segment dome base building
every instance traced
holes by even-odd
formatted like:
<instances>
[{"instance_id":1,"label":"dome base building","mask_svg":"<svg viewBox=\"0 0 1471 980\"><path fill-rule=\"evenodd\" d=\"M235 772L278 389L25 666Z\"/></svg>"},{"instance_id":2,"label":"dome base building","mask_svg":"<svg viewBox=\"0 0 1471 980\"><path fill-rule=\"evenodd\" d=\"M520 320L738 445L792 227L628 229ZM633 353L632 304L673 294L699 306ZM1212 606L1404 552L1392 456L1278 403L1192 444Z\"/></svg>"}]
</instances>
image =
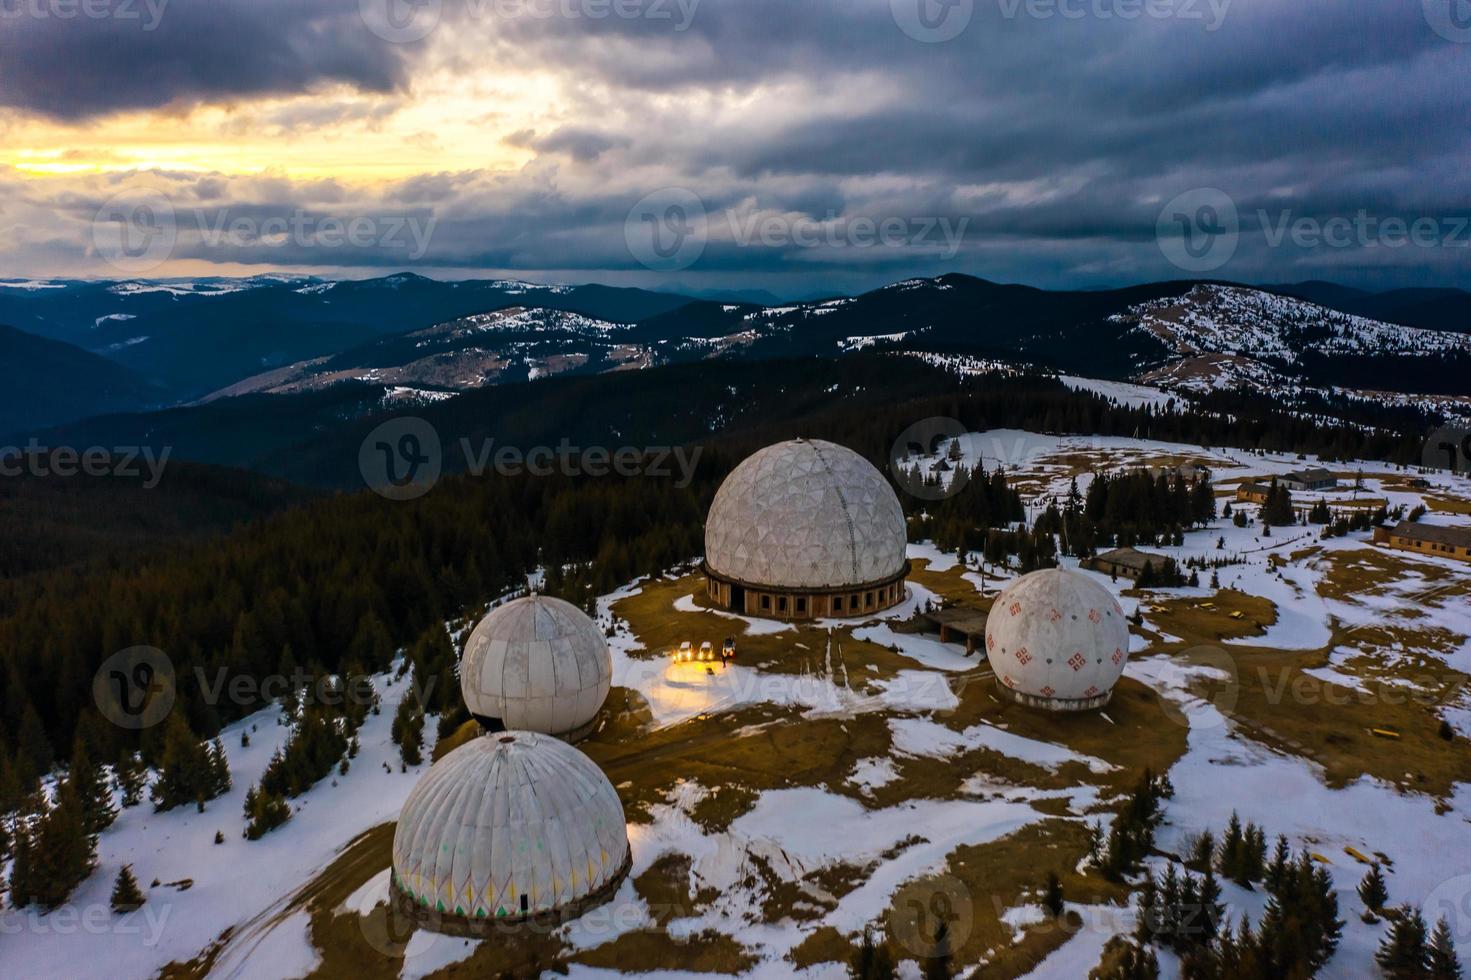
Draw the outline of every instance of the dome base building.
<instances>
[{"instance_id":1,"label":"dome base building","mask_svg":"<svg viewBox=\"0 0 1471 980\"><path fill-rule=\"evenodd\" d=\"M1095 710L1106 706L1111 701L1112 689L1108 690L1092 697L1076 698L1063 698L1034 695L1002 682L996 685L1001 694L1016 703L1029 707L1062 713Z\"/></svg>"},{"instance_id":2,"label":"dome base building","mask_svg":"<svg viewBox=\"0 0 1471 980\"><path fill-rule=\"evenodd\" d=\"M500 926L532 922L566 922L611 899L630 872L631 858L623 809L616 790L592 761L560 740L541 734L518 731L479 737L443 756L423 777L405 802L395 831L390 890L394 910L432 930L453 935L484 936Z\"/></svg>"},{"instance_id":3,"label":"dome base building","mask_svg":"<svg viewBox=\"0 0 1471 980\"><path fill-rule=\"evenodd\" d=\"M468 710L484 730L494 733L509 729L543 732L573 743L593 733L599 722L599 713L611 689L612 669L611 654L603 634L585 613L563 600L533 593L492 610L470 634L460 666L461 691Z\"/></svg>"},{"instance_id":4,"label":"dome base building","mask_svg":"<svg viewBox=\"0 0 1471 980\"><path fill-rule=\"evenodd\" d=\"M1055 712L1087 711L1107 705L1128 658L1129 632L1123 610L1106 588L1078 572L1057 568L1029 573L1009 585L997 596L986 621L986 645L988 660L996 676L998 690L1018 704Z\"/></svg>"},{"instance_id":5,"label":"dome base building","mask_svg":"<svg viewBox=\"0 0 1471 980\"><path fill-rule=\"evenodd\" d=\"M738 581L715 572L706 562L702 567L707 580L707 596L717 607L736 613L764 618L789 619L841 618L858 616L887 609L903 601L906 595L904 583L910 567L907 560L899 572L887 580L836 589L781 589L770 586Z\"/></svg>"},{"instance_id":6,"label":"dome base building","mask_svg":"<svg viewBox=\"0 0 1471 980\"><path fill-rule=\"evenodd\" d=\"M719 608L746 615L787 620L862 616L892 607L906 598L904 583L910 567L906 558L907 530L902 508L888 480L867 460L847 448L826 441L800 439L769 446L743 461L724 481L713 500L706 524L704 572L709 600Z\"/></svg>"},{"instance_id":7,"label":"dome base building","mask_svg":"<svg viewBox=\"0 0 1471 980\"><path fill-rule=\"evenodd\" d=\"M506 929L526 925L541 929L553 928L574 920L612 900L631 870L632 856L630 851L623 864L607 882L595 891L550 910L518 912L494 916L477 912L473 917L438 910L438 905L427 906L400 885L396 875L391 877L389 895L392 913L396 920L407 922L439 934L455 937L481 939L502 935Z\"/></svg>"}]
</instances>

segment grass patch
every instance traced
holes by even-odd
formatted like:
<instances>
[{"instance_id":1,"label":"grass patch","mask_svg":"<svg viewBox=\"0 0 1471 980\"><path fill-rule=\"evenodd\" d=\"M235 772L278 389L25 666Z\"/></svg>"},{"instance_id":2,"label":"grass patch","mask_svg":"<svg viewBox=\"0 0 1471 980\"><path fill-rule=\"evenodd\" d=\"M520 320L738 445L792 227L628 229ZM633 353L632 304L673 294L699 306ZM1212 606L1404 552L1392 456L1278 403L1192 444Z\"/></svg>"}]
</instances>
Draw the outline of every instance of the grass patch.
<instances>
[{"instance_id":1,"label":"grass patch","mask_svg":"<svg viewBox=\"0 0 1471 980\"><path fill-rule=\"evenodd\" d=\"M1045 923L1017 933L1000 919L1008 908L1038 903L1047 871L1057 871L1068 901L1091 904L1124 904L1129 889L1094 876L1080 875L1073 870L1087 851L1086 827L1076 820L1048 820L1029 826L1007 837L980 845L960 847L950 854L945 875L922 879L900 891L899 899L925 895L931 886L936 896L953 894L958 881L967 902L951 902L952 914L967 916L964 941L955 945L955 964L968 967L985 962L984 976L1015 977L1030 971L1072 935L1062 923ZM901 923L915 914L914 907L896 903L889 911L888 922ZM893 949L898 958L916 959L922 953L900 944ZM912 926L900 925L892 931L901 936L916 935ZM943 910L946 906L937 901L931 911ZM954 923L951 930L958 936L960 929Z\"/></svg>"},{"instance_id":2,"label":"grass patch","mask_svg":"<svg viewBox=\"0 0 1471 980\"><path fill-rule=\"evenodd\" d=\"M658 970L677 970L690 972L736 974L751 968L759 962L758 958L732 938L712 931L703 932L684 940L677 940L660 931L637 931L622 935L612 942L581 952L570 958L570 962L627 973L650 972Z\"/></svg>"},{"instance_id":3,"label":"grass patch","mask_svg":"<svg viewBox=\"0 0 1471 980\"><path fill-rule=\"evenodd\" d=\"M831 962L846 963L852 950L852 943L836 929L830 926L822 926L810 933L802 942L792 949L787 958L797 969L801 970L818 964Z\"/></svg>"},{"instance_id":4,"label":"grass patch","mask_svg":"<svg viewBox=\"0 0 1471 980\"><path fill-rule=\"evenodd\" d=\"M1233 648L1237 672L1234 706L1227 696L1216 701L1252 738L1287 752L1306 757L1322 766L1325 784L1338 789L1367 774L1406 789L1443 797L1452 793L1455 783L1471 780L1471 758L1460 744L1439 738L1438 694L1432 695L1407 686L1366 678L1358 691L1305 673L1305 669L1329 666L1324 651L1293 655L1263 648ZM1381 738L1372 732L1376 728L1399 733L1399 739ZM1442 667L1442 676L1453 673Z\"/></svg>"},{"instance_id":5,"label":"grass patch","mask_svg":"<svg viewBox=\"0 0 1471 980\"><path fill-rule=\"evenodd\" d=\"M431 755L431 763L436 762L445 755L474 738L479 736L481 730L478 723L472 719L464 723L448 736L437 741Z\"/></svg>"},{"instance_id":6,"label":"grass patch","mask_svg":"<svg viewBox=\"0 0 1471 980\"><path fill-rule=\"evenodd\" d=\"M1277 609L1270 600L1231 589L1217 591L1211 598L1170 597L1154 600L1145 615L1148 620L1165 633L1178 637L1188 645L1217 643L1229 639L1240 639L1261 636L1277 621ZM1239 619L1232 614L1241 613Z\"/></svg>"},{"instance_id":7,"label":"grass patch","mask_svg":"<svg viewBox=\"0 0 1471 980\"><path fill-rule=\"evenodd\" d=\"M686 854L670 853L660 857L645 872L634 879L635 892L645 901L655 922L662 926L674 919L696 915L719 895L711 889L694 890L691 886L692 859Z\"/></svg>"}]
</instances>

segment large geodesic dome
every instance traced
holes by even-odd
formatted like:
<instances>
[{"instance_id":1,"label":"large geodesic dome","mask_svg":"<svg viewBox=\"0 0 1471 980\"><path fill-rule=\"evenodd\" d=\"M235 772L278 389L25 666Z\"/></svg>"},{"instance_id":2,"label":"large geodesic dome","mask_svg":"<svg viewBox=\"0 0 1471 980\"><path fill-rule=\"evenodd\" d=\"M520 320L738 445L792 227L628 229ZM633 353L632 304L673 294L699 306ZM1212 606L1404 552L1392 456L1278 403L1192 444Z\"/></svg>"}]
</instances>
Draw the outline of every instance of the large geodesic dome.
<instances>
[{"instance_id":1,"label":"large geodesic dome","mask_svg":"<svg viewBox=\"0 0 1471 980\"><path fill-rule=\"evenodd\" d=\"M615 789L598 767L580 751L553 737L529 732L509 732L478 737L447 754L420 780L402 808L393 841L392 886L395 901L415 914L427 916L430 927L447 932L474 932L476 923L552 917L568 919L610 898L629 870L630 854L623 808Z\"/></svg>"},{"instance_id":2,"label":"large geodesic dome","mask_svg":"<svg viewBox=\"0 0 1471 980\"><path fill-rule=\"evenodd\" d=\"M489 730L515 729L534 731L574 740L590 732L611 688L612 662L607 642L594 621L571 603L556 598L534 594L511 601L491 611L470 634L460 666L462 696L471 714Z\"/></svg>"},{"instance_id":3,"label":"large geodesic dome","mask_svg":"<svg viewBox=\"0 0 1471 980\"><path fill-rule=\"evenodd\" d=\"M1001 592L989 613L986 628L987 656L1003 691L1021 703L1056 711L1084 710L1106 705L1127 661L1129 645L1128 625L1121 607L1106 588L1081 573L1063 569L1046 569L1023 576Z\"/></svg>"},{"instance_id":4,"label":"large geodesic dome","mask_svg":"<svg viewBox=\"0 0 1471 980\"><path fill-rule=\"evenodd\" d=\"M742 462L726 479L715 496L707 518L705 564L712 599L734 611L787 618L854 615L890 606L904 597L903 578L907 572L905 516L893 488L879 470L854 451L826 441L798 439L767 447Z\"/></svg>"}]
</instances>

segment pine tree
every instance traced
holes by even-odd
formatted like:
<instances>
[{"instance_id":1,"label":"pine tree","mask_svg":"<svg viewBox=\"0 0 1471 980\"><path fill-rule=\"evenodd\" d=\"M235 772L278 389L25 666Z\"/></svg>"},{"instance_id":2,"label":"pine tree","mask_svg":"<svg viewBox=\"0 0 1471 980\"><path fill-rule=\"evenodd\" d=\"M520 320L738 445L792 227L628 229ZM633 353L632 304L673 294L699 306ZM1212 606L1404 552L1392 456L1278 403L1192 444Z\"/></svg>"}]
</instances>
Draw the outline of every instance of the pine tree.
<instances>
[{"instance_id":1,"label":"pine tree","mask_svg":"<svg viewBox=\"0 0 1471 980\"><path fill-rule=\"evenodd\" d=\"M154 783L152 793L156 811L164 811L190 803L201 803L219 794L215 791L220 783L219 774L211 762L211 751L200 743L180 711L173 711L170 716L164 735L164 745L157 778Z\"/></svg>"},{"instance_id":2,"label":"pine tree","mask_svg":"<svg viewBox=\"0 0 1471 980\"><path fill-rule=\"evenodd\" d=\"M952 954L950 946L950 934L948 923L942 920L937 928L932 946L923 963L922 972L923 980L951 980L954 974L951 964Z\"/></svg>"},{"instance_id":3,"label":"pine tree","mask_svg":"<svg viewBox=\"0 0 1471 980\"><path fill-rule=\"evenodd\" d=\"M1156 939L1160 932L1160 923L1162 919L1158 884L1152 870L1146 869L1138 894L1138 920L1136 925L1135 936L1140 945L1147 946Z\"/></svg>"},{"instance_id":4,"label":"pine tree","mask_svg":"<svg viewBox=\"0 0 1471 980\"><path fill-rule=\"evenodd\" d=\"M871 974L872 980L897 980L897 968L887 942L878 945L875 955Z\"/></svg>"},{"instance_id":5,"label":"pine tree","mask_svg":"<svg viewBox=\"0 0 1471 980\"><path fill-rule=\"evenodd\" d=\"M1189 866L1196 870L1203 871L1212 867L1215 850L1215 840L1211 831L1205 830L1197 837L1193 843L1188 861Z\"/></svg>"},{"instance_id":6,"label":"pine tree","mask_svg":"<svg viewBox=\"0 0 1471 980\"><path fill-rule=\"evenodd\" d=\"M1282 888L1286 876L1289 872L1291 863L1291 852L1289 844L1284 834L1278 836L1273 857L1266 870L1265 880L1268 891L1275 894Z\"/></svg>"},{"instance_id":7,"label":"pine tree","mask_svg":"<svg viewBox=\"0 0 1471 980\"><path fill-rule=\"evenodd\" d=\"M1374 912L1382 912L1388 898L1386 882L1378 863L1375 863L1361 881L1357 889L1357 893L1368 909Z\"/></svg>"},{"instance_id":8,"label":"pine tree","mask_svg":"<svg viewBox=\"0 0 1471 980\"><path fill-rule=\"evenodd\" d=\"M88 876L95 861L95 838L87 833L84 820L83 804L69 779L58 785L55 804L38 822L31 859L32 899L50 910L64 904L78 884Z\"/></svg>"},{"instance_id":9,"label":"pine tree","mask_svg":"<svg viewBox=\"0 0 1471 980\"><path fill-rule=\"evenodd\" d=\"M29 830L23 823L17 821L12 848L13 858L9 882L10 900L13 907L22 908L32 903L35 898L35 883L33 873L32 846Z\"/></svg>"},{"instance_id":10,"label":"pine tree","mask_svg":"<svg viewBox=\"0 0 1471 980\"><path fill-rule=\"evenodd\" d=\"M850 977L854 980L871 980L875 964L876 954L876 949L871 929L865 927L859 946L852 953L848 964Z\"/></svg>"},{"instance_id":11,"label":"pine tree","mask_svg":"<svg viewBox=\"0 0 1471 980\"><path fill-rule=\"evenodd\" d=\"M249 840L256 840L273 829L287 822L291 817L291 811L283 796L265 789L252 786L247 792L244 804L244 812L248 822L245 835Z\"/></svg>"},{"instance_id":12,"label":"pine tree","mask_svg":"<svg viewBox=\"0 0 1471 980\"><path fill-rule=\"evenodd\" d=\"M1264 830L1253 823L1248 823L1243 836L1242 877L1244 886L1262 880L1265 874L1267 845Z\"/></svg>"},{"instance_id":13,"label":"pine tree","mask_svg":"<svg viewBox=\"0 0 1471 980\"><path fill-rule=\"evenodd\" d=\"M1101 822L1087 823L1087 854L1089 862L1095 865L1100 863L1104 854L1105 838Z\"/></svg>"},{"instance_id":14,"label":"pine tree","mask_svg":"<svg viewBox=\"0 0 1471 980\"><path fill-rule=\"evenodd\" d=\"M1088 975L1089 980L1157 980L1159 971L1157 959L1153 951L1146 945L1138 945L1116 936L1106 944L1103 955L1103 965L1094 968Z\"/></svg>"},{"instance_id":15,"label":"pine tree","mask_svg":"<svg viewBox=\"0 0 1471 980\"><path fill-rule=\"evenodd\" d=\"M210 798L214 798L229 792L232 786L232 781L228 764L228 759L221 740L217 737L209 746L207 753Z\"/></svg>"},{"instance_id":16,"label":"pine tree","mask_svg":"<svg viewBox=\"0 0 1471 980\"><path fill-rule=\"evenodd\" d=\"M141 890L129 866L124 865L118 873L111 896L111 906L113 911L120 914L135 911L145 903L146 897Z\"/></svg>"},{"instance_id":17,"label":"pine tree","mask_svg":"<svg viewBox=\"0 0 1471 980\"><path fill-rule=\"evenodd\" d=\"M1389 980L1420 980L1426 976L1429 966L1429 954L1426 924L1419 910L1407 907L1394 917L1388 934L1381 943L1375 957L1376 962Z\"/></svg>"},{"instance_id":18,"label":"pine tree","mask_svg":"<svg viewBox=\"0 0 1471 980\"><path fill-rule=\"evenodd\" d=\"M1212 869L1207 865L1198 893L1198 898L1201 914L1197 921L1201 935L1201 942L1209 943L1217 937L1225 912L1225 907L1221 900L1222 892Z\"/></svg>"},{"instance_id":19,"label":"pine tree","mask_svg":"<svg viewBox=\"0 0 1471 980\"><path fill-rule=\"evenodd\" d=\"M1063 890L1058 874L1050 871L1047 875L1042 905L1053 919L1061 918L1065 909L1065 903Z\"/></svg>"},{"instance_id":20,"label":"pine tree","mask_svg":"<svg viewBox=\"0 0 1471 980\"><path fill-rule=\"evenodd\" d=\"M141 801L146 782L147 769L139 753L129 751L122 754L115 768L116 777L122 792L122 805L126 808L138 805Z\"/></svg>"},{"instance_id":21,"label":"pine tree","mask_svg":"<svg viewBox=\"0 0 1471 980\"><path fill-rule=\"evenodd\" d=\"M412 696L405 696L398 706L392 726L393 739L400 747L402 759L405 765L419 765L422 761L424 714Z\"/></svg>"},{"instance_id":22,"label":"pine tree","mask_svg":"<svg viewBox=\"0 0 1471 980\"><path fill-rule=\"evenodd\" d=\"M118 815L112 801L112 793L106 773L101 766L92 762L84 739L77 738L69 768L68 778L80 803L84 827L88 834L96 835L113 823Z\"/></svg>"},{"instance_id":23,"label":"pine tree","mask_svg":"<svg viewBox=\"0 0 1471 980\"><path fill-rule=\"evenodd\" d=\"M1242 856L1245 843L1239 815L1233 810L1222 840L1218 862L1218 868L1222 876L1234 881L1238 880L1242 862Z\"/></svg>"},{"instance_id":24,"label":"pine tree","mask_svg":"<svg viewBox=\"0 0 1471 980\"><path fill-rule=\"evenodd\" d=\"M1462 980L1462 970L1447 920L1443 916L1438 921L1431 937L1428 949L1428 975L1431 980Z\"/></svg>"}]
</instances>

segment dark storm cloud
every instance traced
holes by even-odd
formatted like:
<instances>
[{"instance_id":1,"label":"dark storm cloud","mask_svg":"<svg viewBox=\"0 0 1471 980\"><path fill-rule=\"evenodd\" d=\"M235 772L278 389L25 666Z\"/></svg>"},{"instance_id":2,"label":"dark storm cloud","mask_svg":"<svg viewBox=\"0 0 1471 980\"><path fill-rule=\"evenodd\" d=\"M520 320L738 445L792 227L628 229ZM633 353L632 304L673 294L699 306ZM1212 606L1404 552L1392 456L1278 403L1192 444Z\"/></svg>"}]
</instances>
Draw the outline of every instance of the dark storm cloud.
<instances>
[{"instance_id":1,"label":"dark storm cloud","mask_svg":"<svg viewBox=\"0 0 1471 980\"><path fill-rule=\"evenodd\" d=\"M235 100L252 96L300 93L323 83L345 83L366 91L387 92L406 83L408 47L388 43L364 28L357 0L0 0L0 104L71 121L115 111Z\"/></svg>"},{"instance_id":2,"label":"dark storm cloud","mask_svg":"<svg viewBox=\"0 0 1471 980\"><path fill-rule=\"evenodd\" d=\"M953 40L925 44L900 28L903 6L933 0L626 0L623 15L591 16L600 0L443 0L435 30L417 43L389 45L361 27L355 1L172 0L160 30L173 29L172 44L90 27L67 35L58 24L25 24L0 42L23 56L31 77L0 100L75 117L116 107L310 89L325 80L409 92L416 72L478 73L521 68L553 73L562 81L549 120L502 138L536 157L520 171L421 174L368 195L284 181L182 177L180 196L258 208L431 208L439 223L424 264L469 269L643 272L625 242L630 208L647 193L679 187L699 196L711 239L689 274L772 281L803 276L804 289L872 284L890 276L954 269L1048 284L1093 285L1184 276L1157 247L1157 226L1166 201L1196 189L1220 188L1239 212L1242 240L1219 277L1274 281L1328 275L1359 281L1471 283L1471 249L1295 248L1264 233L1284 216L1325 221L1354 214L1454 219L1471 199L1471 47L1433 30L1421 0L1151 0L1165 15L1124 19L1129 0L973 0L969 23ZM931 218L966 224L962 242L949 261L921 248L800 247L735 241L732 230L755 215L796 223ZM352 109L328 104L287 110L269 122L304 134ZM78 64L94 54L75 82L43 69L59 56ZM397 264L371 250L334 263Z\"/></svg>"}]
</instances>

